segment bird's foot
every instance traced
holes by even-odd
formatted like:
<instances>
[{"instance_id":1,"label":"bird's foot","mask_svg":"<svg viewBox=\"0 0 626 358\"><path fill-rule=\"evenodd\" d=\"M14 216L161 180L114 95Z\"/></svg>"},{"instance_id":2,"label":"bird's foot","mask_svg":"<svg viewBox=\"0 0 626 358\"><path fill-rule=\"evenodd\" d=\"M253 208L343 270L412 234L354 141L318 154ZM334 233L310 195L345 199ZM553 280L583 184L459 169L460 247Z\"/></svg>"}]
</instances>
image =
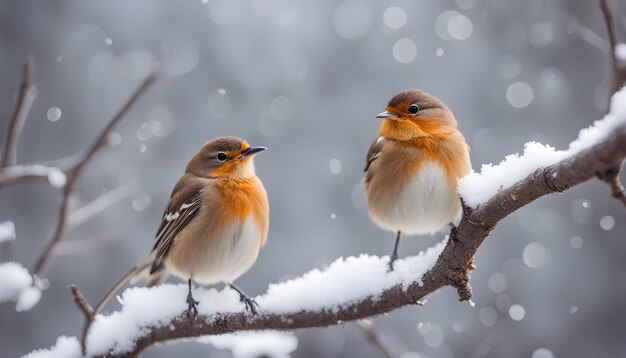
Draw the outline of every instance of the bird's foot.
<instances>
[{"instance_id":1,"label":"bird's foot","mask_svg":"<svg viewBox=\"0 0 626 358\"><path fill-rule=\"evenodd\" d=\"M186 302L188 306L187 311L187 315L190 316L196 316L198 313L197 306L199 303L199 301L196 301L193 297L190 291L187 297Z\"/></svg>"},{"instance_id":2,"label":"bird's foot","mask_svg":"<svg viewBox=\"0 0 626 358\"><path fill-rule=\"evenodd\" d=\"M392 256L391 254L390 260L388 264L387 274L393 271L394 269L394 264L397 259L398 259L398 255L394 254Z\"/></svg>"},{"instance_id":3,"label":"bird's foot","mask_svg":"<svg viewBox=\"0 0 626 358\"><path fill-rule=\"evenodd\" d=\"M229 282L228 286L237 292L240 296L240 302L244 303L246 311L250 312L251 314L255 315L257 312L256 308L259 307L259 306L255 300L247 296L243 291L233 284Z\"/></svg>"},{"instance_id":4,"label":"bird's foot","mask_svg":"<svg viewBox=\"0 0 626 358\"><path fill-rule=\"evenodd\" d=\"M244 303L245 307L246 307L246 311L250 312L254 316L257 312L258 303L253 299L249 297L242 293L240 293L240 302Z\"/></svg>"}]
</instances>

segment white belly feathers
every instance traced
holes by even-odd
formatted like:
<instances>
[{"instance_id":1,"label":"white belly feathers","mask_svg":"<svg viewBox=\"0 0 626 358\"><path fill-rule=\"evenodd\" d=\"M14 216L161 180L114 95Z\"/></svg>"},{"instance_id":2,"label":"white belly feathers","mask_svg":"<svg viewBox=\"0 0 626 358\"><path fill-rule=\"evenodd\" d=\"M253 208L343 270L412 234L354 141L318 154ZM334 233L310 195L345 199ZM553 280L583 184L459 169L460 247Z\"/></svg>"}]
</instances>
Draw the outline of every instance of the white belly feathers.
<instances>
[{"instance_id":1,"label":"white belly feathers","mask_svg":"<svg viewBox=\"0 0 626 358\"><path fill-rule=\"evenodd\" d=\"M195 239L195 247L196 253L191 255L185 262L179 262L175 265L169 264L168 269L174 274L184 279L189 278L191 274L194 281L207 285L222 282L231 283L248 270L256 260L260 250L261 238L263 234L253 217L249 215L245 220L234 223L231 227L221 232L219 238L208 238L201 240ZM202 233L196 233L196 235L216 235L213 231ZM176 245L171 249L176 250Z\"/></svg>"},{"instance_id":2,"label":"white belly feathers","mask_svg":"<svg viewBox=\"0 0 626 358\"><path fill-rule=\"evenodd\" d=\"M430 234L447 229L449 223L456 223L461 217L461 207L455 186L450 184L443 169L436 162L427 162L422 165L413 176L410 183L401 190L388 186L380 182L373 182L369 185L381 185L375 190L385 192L385 200L376 200L375 204L370 200L369 210L372 219L379 227L392 231L401 231L407 234Z\"/></svg>"}]
</instances>

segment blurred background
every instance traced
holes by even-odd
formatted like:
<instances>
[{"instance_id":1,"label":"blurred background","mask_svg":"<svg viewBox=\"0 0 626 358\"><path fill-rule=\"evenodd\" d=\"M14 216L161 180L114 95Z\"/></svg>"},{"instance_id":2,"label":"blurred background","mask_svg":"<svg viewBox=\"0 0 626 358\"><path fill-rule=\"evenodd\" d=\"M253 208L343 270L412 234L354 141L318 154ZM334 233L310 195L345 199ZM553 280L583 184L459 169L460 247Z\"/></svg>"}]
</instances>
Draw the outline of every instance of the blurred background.
<instances>
[{"instance_id":1,"label":"blurred background","mask_svg":"<svg viewBox=\"0 0 626 358\"><path fill-rule=\"evenodd\" d=\"M157 61L161 67L160 79L114 132L114 146L102 152L85 171L74 206L79 206L120 185L135 183L131 195L69 234L66 241L102 239L107 243L79 254L58 256L46 274L50 284L36 308L17 314L13 304L0 306L0 356L15 357L54 344L58 335L79 335L84 321L66 287L75 282L90 301L95 303L117 278L148 252L170 191L191 155L209 138L234 134L271 149L256 158L257 172L268 190L272 212L269 240L254 267L237 282L251 295L264 293L268 283L295 277L314 267L324 267L338 257L363 253L386 255L392 251L394 234L380 230L368 219L360 181L366 152L379 127L376 117L395 92L417 86L441 98L453 110L470 147L474 169L521 150L530 139L564 148L584 128L603 115L609 87L608 45L601 40L595 45L580 38L587 28L606 38L605 24L596 1L568 0L319 1L262 0L132 1L0 1L0 126L3 138L26 56L33 54L39 91L18 146L18 163L44 162L73 154L87 147ZM626 284L624 207L610 197L609 188L593 180L560 195L552 195L522 209L500 223L478 253L472 279L475 307L457 301L456 291L447 288L429 297L425 307L408 307L375 320L404 358L423 356L435 357L626 357ZM54 230L60 194L45 184L26 184L0 190L0 221L14 221L18 238L4 254L29 267ZM380 355L352 325L298 331L299 345L294 357L374 357ZM229 357L229 353L196 343L184 342L148 349L144 357ZM402 256L414 254L442 240L443 236L405 238L399 250ZM626 3L612 0L619 34L625 39Z\"/></svg>"}]
</instances>

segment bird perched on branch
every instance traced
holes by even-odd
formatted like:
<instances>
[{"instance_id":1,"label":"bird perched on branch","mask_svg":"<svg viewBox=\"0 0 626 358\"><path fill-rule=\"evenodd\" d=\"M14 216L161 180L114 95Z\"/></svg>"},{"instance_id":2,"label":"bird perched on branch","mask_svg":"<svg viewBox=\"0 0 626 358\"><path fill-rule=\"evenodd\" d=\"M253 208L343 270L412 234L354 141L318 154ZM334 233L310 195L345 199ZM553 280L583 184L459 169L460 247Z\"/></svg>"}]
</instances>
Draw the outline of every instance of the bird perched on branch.
<instances>
[{"instance_id":1,"label":"bird perched on branch","mask_svg":"<svg viewBox=\"0 0 626 358\"><path fill-rule=\"evenodd\" d=\"M393 96L387 105L385 111L376 116L383 120L379 131L379 135L372 144L367 154L364 179L370 218L380 227L397 233L395 245L389 264L389 270L393 270L393 263L398 257L398 245L403 233L411 235L416 234L432 234L446 229L460 219L462 212L461 203L456 191L457 180L467 174L471 169L469 149L462 135L457 128L457 123L450 109L439 99L418 89L408 89Z\"/></svg>"},{"instance_id":2,"label":"bird perched on branch","mask_svg":"<svg viewBox=\"0 0 626 358\"><path fill-rule=\"evenodd\" d=\"M156 242L149 257L126 274L101 301L96 308L97 313L121 286L129 279L145 279L147 287L162 283L170 273L187 281L189 289L187 298L188 312L196 313L199 302L194 299L192 293L192 280L206 285L223 282L238 292L247 310L256 313L256 303L232 283L248 270L256 260L260 249L266 241L269 225L269 206L265 188L255 173L253 155L267 149L263 147L251 147L246 141L236 137L220 137L206 143L190 160L183 175L175 185L157 231Z\"/></svg>"}]
</instances>

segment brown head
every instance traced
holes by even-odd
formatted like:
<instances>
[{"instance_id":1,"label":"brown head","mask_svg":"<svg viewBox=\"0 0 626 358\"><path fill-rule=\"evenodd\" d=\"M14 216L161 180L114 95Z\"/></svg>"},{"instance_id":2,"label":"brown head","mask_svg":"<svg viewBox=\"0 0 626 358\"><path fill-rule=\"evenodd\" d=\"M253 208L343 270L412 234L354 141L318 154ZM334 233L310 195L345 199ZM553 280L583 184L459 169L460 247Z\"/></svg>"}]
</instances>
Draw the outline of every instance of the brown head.
<instances>
[{"instance_id":1,"label":"brown head","mask_svg":"<svg viewBox=\"0 0 626 358\"><path fill-rule=\"evenodd\" d=\"M240 138L231 136L219 137L204 144L189 162L186 169L186 173L191 173L201 177L210 178L243 178L255 175L253 161L253 156L257 153L267 149L267 148L258 146L254 147L249 145L246 141Z\"/></svg>"},{"instance_id":2,"label":"brown head","mask_svg":"<svg viewBox=\"0 0 626 358\"><path fill-rule=\"evenodd\" d=\"M384 120L381 130L381 135L390 138L398 140L408 140L420 137L430 137L445 136L455 130L457 123L450 109L439 99L419 89L407 89L397 94L391 98L386 107L385 111L376 116Z\"/></svg>"}]
</instances>

